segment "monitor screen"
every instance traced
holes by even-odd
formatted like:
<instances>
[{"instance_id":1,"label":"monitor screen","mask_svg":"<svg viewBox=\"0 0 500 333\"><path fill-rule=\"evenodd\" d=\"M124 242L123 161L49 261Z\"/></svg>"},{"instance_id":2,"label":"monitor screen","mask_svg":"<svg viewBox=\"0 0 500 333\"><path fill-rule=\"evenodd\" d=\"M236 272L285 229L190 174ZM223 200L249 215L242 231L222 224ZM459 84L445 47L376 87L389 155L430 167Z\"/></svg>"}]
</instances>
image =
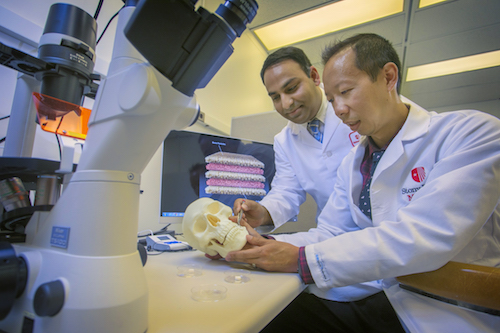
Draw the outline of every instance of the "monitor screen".
<instances>
[{"instance_id":1,"label":"monitor screen","mask_svg":"<svg viewBox=\"0 0 500 333\"><path fill-rule=\"evenodd\" d=\"M183 131L172 131L164 141L163 147L160 204L160 223L181 223L185 210L190 203L201 197L208 197L221 202L232 208L234 201L238 198L244 198L259 201L269 192L275 171L273 146L271 144L221 136Z\"/></svg>"}]
</instances>

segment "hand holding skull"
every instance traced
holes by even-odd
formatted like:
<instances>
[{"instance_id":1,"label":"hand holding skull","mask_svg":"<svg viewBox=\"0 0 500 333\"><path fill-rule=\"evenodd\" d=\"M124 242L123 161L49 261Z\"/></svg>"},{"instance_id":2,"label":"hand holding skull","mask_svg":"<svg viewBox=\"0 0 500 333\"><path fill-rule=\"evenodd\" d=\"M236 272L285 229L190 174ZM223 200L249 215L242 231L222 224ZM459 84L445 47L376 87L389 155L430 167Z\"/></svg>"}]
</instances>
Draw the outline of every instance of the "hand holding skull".
<instances>
[{"instance_id":1,"label":"hand holding skull","mask_svg":"<svg viewBox=\"0 0 500 333\"><path fill-rule=\"evenodd\" d=\"M268 271L283 272L298 272L298 266L299 248L291 244L265 238L253 231L247 238L247 243L243 250L229 252L225 257L226 261L234 261L248 263Z\"/></svg>"}]
</instances>

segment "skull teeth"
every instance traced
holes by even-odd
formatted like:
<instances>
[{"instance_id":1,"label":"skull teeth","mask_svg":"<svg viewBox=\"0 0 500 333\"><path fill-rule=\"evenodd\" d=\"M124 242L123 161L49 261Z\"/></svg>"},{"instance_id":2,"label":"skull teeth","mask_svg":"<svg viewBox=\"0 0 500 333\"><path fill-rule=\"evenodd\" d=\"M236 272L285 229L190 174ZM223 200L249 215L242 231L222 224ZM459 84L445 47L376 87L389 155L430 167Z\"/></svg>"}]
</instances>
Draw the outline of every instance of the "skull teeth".
<instances>
[{"instance_id":1,"label":"skull teeth","mask_svg":"<svg viewBox=\"0 0 500 333\"><path fill-rule=\"evenodd\" d=\"M226 233L223 233L216 236L218 236L217 239L213 239L213 242L223 246L226 241L232 241L232 239L236 236L234 235L238 232L239 228L237 225L233 225L235 226L231 226L229 230L228 229Z\"/></svg>"},{"instance_id":2,"label":"skull teeth","mask_svg":"<svg viewBox=\"0 0 500 333\"><path fill-rule=\"evenodd\" d=\"M226 234L224 242L227 240L228 241L232 242L232 241L239 229L238 226L235 225L234 227L230 229L228 233Z\"/></svg>"}]
</instances>

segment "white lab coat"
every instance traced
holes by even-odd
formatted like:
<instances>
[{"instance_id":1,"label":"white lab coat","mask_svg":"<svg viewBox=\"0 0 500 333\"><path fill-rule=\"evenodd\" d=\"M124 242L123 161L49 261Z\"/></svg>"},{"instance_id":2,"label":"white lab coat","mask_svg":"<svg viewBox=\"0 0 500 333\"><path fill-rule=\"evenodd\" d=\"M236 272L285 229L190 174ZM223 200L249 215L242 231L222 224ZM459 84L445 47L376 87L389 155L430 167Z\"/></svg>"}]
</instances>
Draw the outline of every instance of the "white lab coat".
<instances>
[{"instance_id":1,"label":"white lab coat","mask_svg":"<svg viewBox=\"0 0 500 333\"><path fill-rule=\"evenodd\" d=\"M358 203L362 182L360 166L368 139L363 136L359 145L351 151L338 169L338 180L334 191L318 220L318 226L306 233L276 236L277 240L286 241L299 246L306 246L306 258L314 280L318 296L328 297L330 289L378 279L386 279L387 283L393 283L393 277L420 272L435 270L451 260L489 266L500 266L500 218L498 204L500 196L500 120L488 114L469 110L445 113L429 112L412 103L407 121L388 147L375 170L371 185L372 222L359 210ZM353 298L360 298L358 292Z\"/></svg>"},{"instance_id":2,"label":"white lab coat","mask_svg":"<svg viewBox=\"0 0 500 333\"><path fill-rule=\"evenodd\" d=\"M305 127L289 122L283 130L274 137L274 145L276 172L271 185L271 190L260 202L269 212L276 228L285 223L298 214L300 205L306 200L306 193L310 194L318 206L317 217L322 210L334 188L337 169L343 159L359 140L358 132L353 132L336 116L330 103L326 102L326 97L322 93L323 105L327 107L326 113L323 143L320 143L314 139Z\"/></svg>"}]
</instances>

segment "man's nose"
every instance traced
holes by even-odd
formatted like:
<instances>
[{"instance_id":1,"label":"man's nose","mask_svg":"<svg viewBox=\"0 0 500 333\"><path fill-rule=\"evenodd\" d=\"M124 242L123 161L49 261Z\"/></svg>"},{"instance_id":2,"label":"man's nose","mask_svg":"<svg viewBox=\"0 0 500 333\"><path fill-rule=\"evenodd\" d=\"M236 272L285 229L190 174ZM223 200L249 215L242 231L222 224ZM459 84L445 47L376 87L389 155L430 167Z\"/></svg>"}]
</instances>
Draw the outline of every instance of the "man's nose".
<instances>
[{"instance_id":1,"label":"man's nose","mask_svg":"<svg viewBox=\"0 0 500 333\"><path fill-rule=\"evenodd\" d=\"M336 115L340 118L341 118L347 114L348 110L347 106L343 103L340 101L335 100L332 104L333 107Z\"/></svg>"},{"instance_id":2,"label":"man's nose","mask_svg":"<svg viewBox=\"0 0 500 333\"><path fill-rule=\"evenodd\" d=\"M282 102L282 106L285 111L290 111L292 110L294 106L294 102L293 98L287 95L285 95L281 97Z\"/></svg>"}]
</instances>

